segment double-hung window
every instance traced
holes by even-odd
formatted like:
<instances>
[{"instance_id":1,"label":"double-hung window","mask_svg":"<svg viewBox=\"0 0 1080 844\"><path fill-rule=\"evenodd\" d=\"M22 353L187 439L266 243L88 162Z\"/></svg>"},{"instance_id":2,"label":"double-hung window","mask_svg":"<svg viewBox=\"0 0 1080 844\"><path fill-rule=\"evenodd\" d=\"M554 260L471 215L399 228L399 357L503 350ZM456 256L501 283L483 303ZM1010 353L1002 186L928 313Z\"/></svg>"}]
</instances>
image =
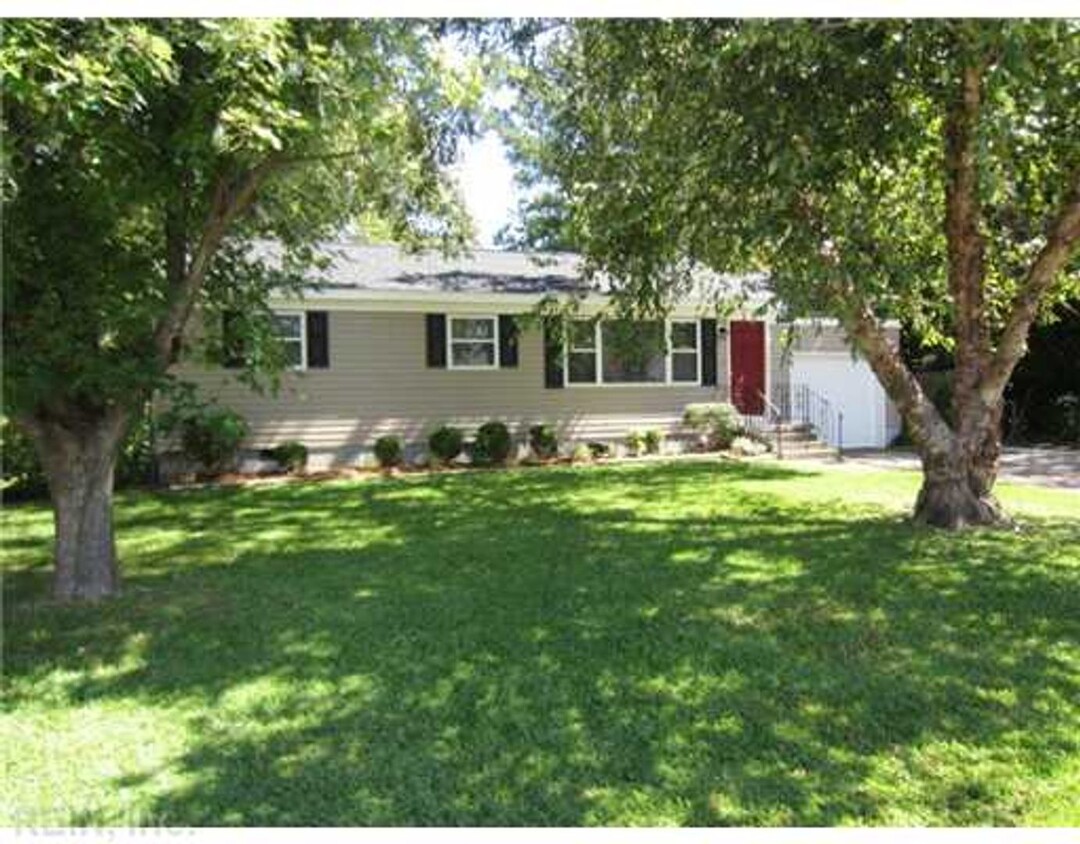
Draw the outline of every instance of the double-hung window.
<instances>
[{"instance_id":1,"label":"double-hung window","mask_svg":"<svg viewBox=\"0 0 1080 844\"><path fill-rule=\"evenodd\" d=\"M275 312L272 317L273 321L273 330L282 347L286 367L294 369L304 369L306 365L306 336L304 314L300 312Z\"/></svg>"},{"instance_id":2,"label":"double-hung window","mask_svg":"<svg viewBox=\"0 0 1080 844\"><path fill-rule=\"evenodd\" d=\"M566 383L573 385L591 384L604 385L650 384L700 384L701 367L699 322L695 320L649 321L614 320L598 321L577 320L570 323L567 338Z\"/></svg>"},{"instance_id":3,"label":"double-hung window","mask_svg":"<svg viewBox=\"0 0 1080 844\"><path fill-rule=\"evenodd\" d=\"M597 325L590 321L574 321L569 324L568 337L568 357L567 376L569 383L596 383L598 374Z\"/></svg>"},{"instance_id":4,"label":"double-hung window","mask_svg":"<svg viewBox=\"0 0 1080 844\"><path fill-rule=\"evenodd\" d=\"M678 383L696 383L700 382L699 321L671 321L670 328L671 381Z\"/></svg>"},{"instance_id":5,"label":"double-hung window","mask_svg":"<svg viewBox=\"0 0 1080 844\"><path fill-rule=\"evenodd\" d=\"M450 369L492 369L498 367L498 331L497 318L493 316L465 317L449 316L448 349L447 357Z\"/></svg>"}]
</instances>

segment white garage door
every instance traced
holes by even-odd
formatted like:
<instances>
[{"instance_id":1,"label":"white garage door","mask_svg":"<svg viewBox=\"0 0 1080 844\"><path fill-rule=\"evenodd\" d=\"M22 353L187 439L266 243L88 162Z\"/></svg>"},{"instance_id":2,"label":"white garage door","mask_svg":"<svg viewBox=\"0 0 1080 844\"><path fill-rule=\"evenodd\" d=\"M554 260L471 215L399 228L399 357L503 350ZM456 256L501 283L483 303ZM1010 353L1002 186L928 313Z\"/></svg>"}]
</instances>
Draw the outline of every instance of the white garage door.
<instances>
[{"instance_id":1,"label":"white garage door","mask_svg":"<svg viewBox=\"0 0 1080 844\"><path fill-rule=\"evenodd\" d=\"M806 353L794 352L792 360L791 385L805 384L811 390L826 398L834 409L843 412L843 448L870 447L883 447L887 446L886 421L886 397L883 389L866 362L853 359L849 352L835 353Z\"/></svg>"}]
</instances>

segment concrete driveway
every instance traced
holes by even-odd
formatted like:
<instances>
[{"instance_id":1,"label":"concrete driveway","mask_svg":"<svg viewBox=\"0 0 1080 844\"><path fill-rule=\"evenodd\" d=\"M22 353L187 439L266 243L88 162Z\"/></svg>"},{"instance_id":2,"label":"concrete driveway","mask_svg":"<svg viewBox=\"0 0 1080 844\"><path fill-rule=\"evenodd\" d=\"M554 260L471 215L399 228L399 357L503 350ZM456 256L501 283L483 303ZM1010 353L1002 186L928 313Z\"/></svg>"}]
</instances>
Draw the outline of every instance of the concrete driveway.
<instances>
[{"instance_id":1,"label":"concrete driveway","mask_svg":"<svg viewBox=\"0 0 1080 844\"><path fill-rule=\"evenodd\" d=\"M1080 449L1047 446L1043 447L1007 447L1001 456L999 478L1011 481L1030 483L1052 487L1080 491ZM877 450L854 450L845 452L843 465L855 468L900 468L916 470L920 468L919 458L913 451L898 449L885 451Z\"/></svg>"}]
</instances>

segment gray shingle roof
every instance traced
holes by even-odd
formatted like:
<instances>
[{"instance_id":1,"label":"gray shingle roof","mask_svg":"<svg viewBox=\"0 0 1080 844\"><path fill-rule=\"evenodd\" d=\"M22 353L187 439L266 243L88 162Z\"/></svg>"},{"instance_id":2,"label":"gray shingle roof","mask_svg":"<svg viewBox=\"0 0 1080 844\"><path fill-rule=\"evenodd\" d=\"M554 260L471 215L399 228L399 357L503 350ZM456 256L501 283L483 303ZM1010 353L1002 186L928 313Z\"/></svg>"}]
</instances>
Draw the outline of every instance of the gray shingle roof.
<instances>
[{"instance_id":1,"label":"gray shingle roof","mask_svg":"<svg viewBox=\"0 0 1080 844\"><path fill-rule=\"evenodd\" d=\"M435 294L480 293L555 294L589 290L578 270L580 259L572 255L534 256L528 254L480 250L461 257L447 258L434 251L416 255L408 254L393 246L367 246L334 243L325 245L322 250L333 262L323 274L329 289L398 292L419 292Z\"/></svg>"},{"instance_id":2,"label":"gray shingle roof","mask_svg":"<svg viewBox=\"0 0 1080 844\"><path fill-rule=\"evenodd\" d=\"M317 273L322 285L318 295L327 296L350 293L423 295L438 298L475 294L518 294L538 299L545 295L588 293L603 295L611 290L611 279L602 276L586 282L581 273L581 257L567 253L524 253L477 249L466 255L448 258L437 252L409 254L394 246L366 245L344 242L329 242L320 247L321 254L330 260L329 267ZM770 299L765 275L722 275L702 271L697 275L694 293L685 299L702 304L737 294L756 304ZM263 243L258 250L271 261L277 251L275 245Z\"/></svg>"}]
</instances>

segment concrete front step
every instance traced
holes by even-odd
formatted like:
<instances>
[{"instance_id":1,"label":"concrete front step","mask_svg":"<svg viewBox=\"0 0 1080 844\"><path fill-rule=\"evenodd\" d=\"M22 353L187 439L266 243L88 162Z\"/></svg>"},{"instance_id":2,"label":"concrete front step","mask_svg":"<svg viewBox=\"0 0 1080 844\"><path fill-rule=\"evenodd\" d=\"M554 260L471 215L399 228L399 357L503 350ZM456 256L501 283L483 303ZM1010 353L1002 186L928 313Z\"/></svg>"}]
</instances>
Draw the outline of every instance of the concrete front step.
<instances>
[{"instance_id":1,"label":"concrete front step","mask_svg":"<svg viewBox=\"0 0 1080 844\"><path fill-rule=\"evenodd\" d=\"M783 433L810 433L812 429L811 425L804 423L782 423L774 425L770 425L762 429L770 433L779 430Z\"/></svg>"},{"instance_id":2,"label":"concrete front step","mask_svg":"<svg viewBox=\"0 0 1080 844\"><path fill-rule=\"evenodd\" d=\"M784 447L781 459L787 460L810 459L823 459L834 458L838 457L836 449L820 443L817 447L807 447L790 450Z\"/></svg>"}]
</instances>

